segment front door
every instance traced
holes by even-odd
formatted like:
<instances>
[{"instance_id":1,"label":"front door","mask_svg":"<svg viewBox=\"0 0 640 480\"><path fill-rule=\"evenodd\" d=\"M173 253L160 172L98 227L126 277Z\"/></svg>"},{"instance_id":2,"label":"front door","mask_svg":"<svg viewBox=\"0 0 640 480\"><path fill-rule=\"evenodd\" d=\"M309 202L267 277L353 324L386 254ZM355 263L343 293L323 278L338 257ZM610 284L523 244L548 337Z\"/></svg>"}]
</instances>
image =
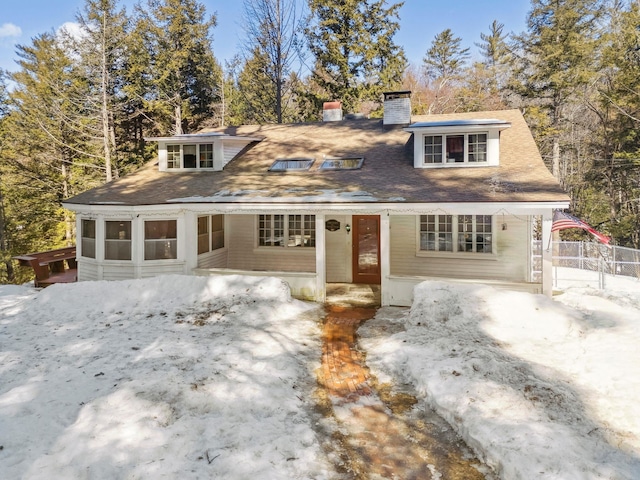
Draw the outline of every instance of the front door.
<instances>
[{"instance_id":1,"label":"front door","mask_svg":"<svg viewBox=\"0 0 640 480\"><path fill-rule=\"evenodd\" d=\"M376 215L355 215L352 217L353 229L353 283L376 284L380 284L381 279L380 270L380 217Z\"/></svg>"}]
</instances>

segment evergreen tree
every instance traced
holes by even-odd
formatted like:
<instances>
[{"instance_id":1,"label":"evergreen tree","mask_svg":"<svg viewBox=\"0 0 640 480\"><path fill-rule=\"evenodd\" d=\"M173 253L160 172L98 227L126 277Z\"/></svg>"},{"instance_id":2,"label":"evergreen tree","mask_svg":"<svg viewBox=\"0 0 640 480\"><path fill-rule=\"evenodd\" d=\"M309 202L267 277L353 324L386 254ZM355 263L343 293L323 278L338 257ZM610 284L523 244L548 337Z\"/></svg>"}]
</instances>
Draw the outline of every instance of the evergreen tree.
<instances>
[{"instance_id":1,"label":"evergreen tree","mask_svg":"<svg viewBox=\"0 0 640 480\"><path fill-rule=\"evenodd\" d=\"M11 75L15 86L10 94L11 110L4 120L4 145L2 155L2 177L6 219L12 227L10 236L12 247L21 253L69 244L73 241L75 223L71 215L61 208L61 202L77 192L98 184L103 179L104 165L100 154L87 127L85 119L89 90L83 76L79 74L71 58L61 45L60 39L51 34L43 34L33 39L32 45L18 47L20 70Z\"/></svg>"},{"instance_id":2,"label":"evergreen tree","mask_svg":"<svg viewBox=\"0 0 640 480\"><path fill-rule=\"evenodd\" d=\"M180 134L196 130L201 123L215 114L215 104L220 101L221 69L214 56L212 48L211 31L216 24L215 16L207 17L204 5L194 0L147 0L147 9L138 8L138 31L147 32L142 38L146 40L150 64L147 73L153 91L147 104L152 110L163 130L170 130L172 134Z\"/></svg>"},{"instance_id":3,"label":"evergreen tree","mask_svg":"<svg viewBox=\"0 0 640 480\"><path fill-rule=\"evenodd\" d=\"M597 36L597 21L601 14L599 0L532 0L532 9L528 15L527 22L528 32L516 38L517 56L515 63L512 88L529 102L533 102L545 112L548 117L548 128L539 139L545 154L544 137L550 139L553 175L563 183L560 164L561 154L560 138L565 120L563 116L563 109L577 96L593 77L595 52Z\"/></svg>"},{"instance_id":4,"label":"evergreen tree","mask_svg":"<svg viewBox=\"0 0 640 480\"><path fill-rule=\"evenodd\" d=\"M461 48L462 38L455 37L451 29L446 29L435 36L423 59L424 69L427 77L435 86L434 100L429 103L428 113L442 113L455 95L454 85L462 76L466 62L469 57L469 48Z\"/></svg>"},{"instance_id":5,"label":"evergreen tree","mask_svg":"<svg viewBox=\"0 0 640 480\"><path fill-rule=\"evenodd\" d=\"M124 60L126 55L126 41L129 21L124 10L116 10L116 0L85 0L84 12L77 15L77 20L81 28L82 34L70 39L79 53L81 68L89 83L91 99L87 113L88 121L93 115L97 130L101 132L101 140L105 166L106 182L111 181L114 175L118 177L118 167L116 159L119 142L116 133L116 124L123 114L122 97Z\"/></svg>"},{"instance_id":6,"label":"evergreen tree","mask_svg":"<svg viewBox=\"0 0 640 480\"><path fill-rule=\"evenodd\" d=\"M319 85L324 92L321 100L341 100L346 111L358 109L362 102L367 100L379 102L382 91L395 89L400 86L403 72L406 66L406 59L402 48L394 44L393 37L399 27L398 12L403 3L396 3L387 8L385 0L308 0L312 19L310 25L306 30L310 49L315 58L315 67L312 80Z\"/></svg>"}]
</instances>

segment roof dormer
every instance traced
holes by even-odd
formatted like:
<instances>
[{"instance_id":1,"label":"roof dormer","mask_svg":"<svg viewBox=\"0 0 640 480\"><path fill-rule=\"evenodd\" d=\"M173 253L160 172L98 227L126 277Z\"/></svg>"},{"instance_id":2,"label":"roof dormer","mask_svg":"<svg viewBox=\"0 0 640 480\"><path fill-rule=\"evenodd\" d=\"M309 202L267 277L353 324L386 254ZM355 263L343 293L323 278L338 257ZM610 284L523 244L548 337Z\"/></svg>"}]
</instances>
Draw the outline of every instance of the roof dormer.
<instances>
[{"instance_id":1,"label":"roof dormer","mask_svg":"<svg viewBox=\"0 0 640 480\"><path fill-rule=\"evenodd\" d=\"M500 132L512 125L508 121L493 119L471 119L469 120L457 120L430 122L419 122L410 125L403 130L414 133L414 168L472 167L489 166L499 166L500 146Z\"/></svg>"},{"instance_id":2,"label":"roof dormer","mask_svg":"<svg viewBox=\"0 0 640 480\"><path fill-rule=\"evenodd\" d=\"M146 138L147 141L158 141L158 151L159 171L173 172L196 171L220 171L241 151L252 142L261 141L261 138L229 135L217 132L212 133L190 134L179 135L168 137L156 137Z\"/></svg>"}]
</instances>

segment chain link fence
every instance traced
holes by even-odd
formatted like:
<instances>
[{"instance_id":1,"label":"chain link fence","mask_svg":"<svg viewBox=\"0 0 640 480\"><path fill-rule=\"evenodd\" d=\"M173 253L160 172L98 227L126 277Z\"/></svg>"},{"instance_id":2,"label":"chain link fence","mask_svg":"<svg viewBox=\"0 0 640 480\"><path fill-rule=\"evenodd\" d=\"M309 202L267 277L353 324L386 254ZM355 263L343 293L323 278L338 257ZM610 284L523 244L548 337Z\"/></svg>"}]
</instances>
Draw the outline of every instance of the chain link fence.
<instances>
[{"instance_id":1,"label":"chain link fence","mask_svg":"<svg viewBox=\"0 0 640 480\"><path fill-rule=\"evenodd\" d=\"M617 246L608 247L602 244L590 242L573 242L560 241L551 243L553 266L554 286L557 287L566 282L577 283L583 283L587 285L595 285L597 281L598 288L605 289L610 278L617 277L632 279L640 282L640 250ZM532 270L533 279L539 281L541 277L542 257L542 241L534 241L533 247Z\"/></svg>"}]
</instances>

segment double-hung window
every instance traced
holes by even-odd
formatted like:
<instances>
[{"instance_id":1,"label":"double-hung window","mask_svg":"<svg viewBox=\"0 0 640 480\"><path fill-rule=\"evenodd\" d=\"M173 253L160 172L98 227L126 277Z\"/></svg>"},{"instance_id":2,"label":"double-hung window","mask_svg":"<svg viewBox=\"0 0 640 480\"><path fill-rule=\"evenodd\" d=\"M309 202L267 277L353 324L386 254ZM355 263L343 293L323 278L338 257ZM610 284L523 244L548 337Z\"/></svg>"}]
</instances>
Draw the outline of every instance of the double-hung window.
<instances>
[{"instance_id":1,"label":"double-hung window","mask_svg":"<svg viewBox=\"0 0 640 480\"><path fill-rule=\"evenodd\" d=\"M96 221L92 219L82 219L81 226L81 256L88 258L95 258L95 250L96 228Z\"/></svg>"},{"instance_id":2,"label":"double-hung window","mask_svg":"<svg viewBox=\"0 0 640 480\"><path fill-rule=\"evenodd\" d=\"M274 215L258 215L258 246L262 247L266 246L285 247L289 248L298 247L315 247L315 215L286 215L282 214Z\"/></svg>"},{"instance_id":3,"label":"double-hung window","mask_svg":"<svg viewBox=\"0 0 640 480\"><path fill-rule=\"evenodd\" d=\"M105 260L131 260L131 248L132 242L131 231L131 221L117 220L105 221Z\"/></svg>"},{"instance_id":4,"label":"double-hung window","mask_svg":"<svg viewBox=\"0 0 640 480\"><path fill-rule=\"evenodd\" d=\"M493 254L493 220L491 215L420 215L420 251L441 252L474 253Z\"/></svg>"},{"instance_id":5,"label":"double-hung window","mask_svg":"<svg viewBox=\"0 0 640 480\"><path fill-rule=\"evenodd\" d=\"M157 221L144 221L144 259L146 260L177 259L177 220L159 220Z\"/></svg>"},{"instance_id":6,"label":"double-hung window","mask_svg":"<svg viewBox=\"0 0 640 480\"><path fill-rule=\"evenodd\" d=\"M487 133L475 133L473 134L460 134L426 135L423 137L424 147L424 164L479 163L487 163Z\"/></svg>"}]
</instances>

